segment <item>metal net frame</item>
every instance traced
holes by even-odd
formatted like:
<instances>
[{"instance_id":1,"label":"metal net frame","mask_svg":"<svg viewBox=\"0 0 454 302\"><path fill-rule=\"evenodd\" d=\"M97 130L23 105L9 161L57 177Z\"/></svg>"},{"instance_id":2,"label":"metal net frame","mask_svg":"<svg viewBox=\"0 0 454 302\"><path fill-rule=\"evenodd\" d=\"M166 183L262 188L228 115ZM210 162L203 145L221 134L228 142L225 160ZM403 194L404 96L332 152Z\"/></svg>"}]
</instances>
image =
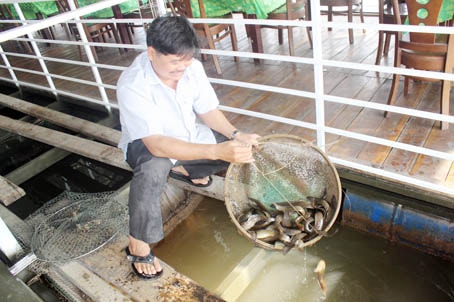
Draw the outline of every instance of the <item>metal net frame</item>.
<instances>
[{"instance_id":1,"label":"metal net frame","mask_svg":"<svg viewBox=\"0 0 454 302\"><path fill-rule=\"evenodd\" d=\"M34 255L39 261L33 261L28 268L37 273L46 272L52 263L62 263L82 257L94 252L120 234L127 234L128 226L128 208L115 198L117 193L113 191L93 193L78 193L66 191L49 201L36 211L25 219L22 227L16 229L15 234L24 250L24 254Z\"/></svg>"}]
</instances>

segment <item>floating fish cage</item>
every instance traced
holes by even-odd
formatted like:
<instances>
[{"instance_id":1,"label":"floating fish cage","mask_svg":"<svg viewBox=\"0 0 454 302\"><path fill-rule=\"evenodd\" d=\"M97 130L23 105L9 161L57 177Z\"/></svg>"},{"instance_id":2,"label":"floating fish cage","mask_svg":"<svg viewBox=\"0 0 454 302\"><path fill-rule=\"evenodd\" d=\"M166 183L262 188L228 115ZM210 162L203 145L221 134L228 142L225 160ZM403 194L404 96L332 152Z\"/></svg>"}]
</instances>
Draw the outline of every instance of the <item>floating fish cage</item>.
<instances>
[{"instance_id":1,"label":"floating fish cage","mask_svg":"<svg viewBox=\"0 0 454 302\"><path fill-rule=\"evenodd\" d=\"M340 210L342 201L342 192L339 176L334 166L321 149L300 137L288 135L270 135L261 138L258 146L254 147L253 153L255 162L244 164L231 163L226 174L224 191L226 207L231 218L241 234L252 241L258 246L270 250L276 250L286 252L294 247L301 249L314 244L325 236L335 222Z\"/></svg>"}]
</instances>

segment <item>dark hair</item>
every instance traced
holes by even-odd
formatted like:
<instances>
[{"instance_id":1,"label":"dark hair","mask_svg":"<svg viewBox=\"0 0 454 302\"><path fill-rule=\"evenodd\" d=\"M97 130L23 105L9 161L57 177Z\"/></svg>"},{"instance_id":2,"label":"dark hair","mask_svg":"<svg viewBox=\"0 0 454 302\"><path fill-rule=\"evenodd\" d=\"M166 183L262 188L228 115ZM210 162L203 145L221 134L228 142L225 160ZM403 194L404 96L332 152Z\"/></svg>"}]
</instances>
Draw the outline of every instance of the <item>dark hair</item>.
<instances>
[{"instance_id":1,"label":"dark hair","mask_svg":"<svg viewBox=\"0 0 454 302\"><path fill-rule=\"evenodd\" d=\"M199 43L197 35L189 21L184 16L164 16L156 18L148 27L147 32L147 45L152 47L159 52L165 55L171 54L174 55L186 55L196 53L199 49Z\"/></svg>"}]
</instances>

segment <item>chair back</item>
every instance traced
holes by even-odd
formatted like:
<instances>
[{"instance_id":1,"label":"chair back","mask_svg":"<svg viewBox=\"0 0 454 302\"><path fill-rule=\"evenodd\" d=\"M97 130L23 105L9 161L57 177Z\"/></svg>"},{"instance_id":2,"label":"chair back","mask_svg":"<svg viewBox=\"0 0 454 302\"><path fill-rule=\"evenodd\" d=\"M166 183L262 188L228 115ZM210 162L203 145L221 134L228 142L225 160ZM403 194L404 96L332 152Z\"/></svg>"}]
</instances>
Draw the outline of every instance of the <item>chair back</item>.
<instances>
[{"instance_id":1,"label":"chair back","mask_svg":"<svg viewBox=\"0 0 454 302\"><path fill-rule=\"evenodd\" d=\"M438 26L438 17L442 6L443 0L427 0L423 1L419 0L406 0L407 7L408 11L408 20L410 25L415 25ZM435 43L436 34L432 33L422 33L410 32L410 41L420 43ZM398 0L393 0L394 11L399 11ZM395 14L396 18L396 24L402 24L401 20L397 16L400 14Z\"/></svg>"},{"instance_id":2,"label":"chair back","mask_svg":"<svg viewBox=\"0 0 454 302\"><path fill-rule=\"evenodd\" d=\"M205 10L205 6L204 5L203 0L198 0L199 9L200 13L200 17L203 18L207 18Z\"/></svg>"},{"instance_id":3,"label":"chair back","mask_svg":"<svg viewBox=\"0 0 454 302\"><path fill-rule=\"evenodd\" d=\"M8 6L8 4L0 4L0 19L8 20L10 19L14 19L13 15L11 11Z\"/></svg>"},{"instance_id":4,"label":"chair back","mask_svg":"<svg viewBox=\"0 0 454 302\"><path fill-rule=\"evenodd\" d=\"M308 9L308 8L307 4L308 0L288 0L286 1L287 11L287 19L290 20L297 20L306 17L306 13Z\"/></svg>"},{"instance_id":5,"label":"chair back","mask_svg":"<svg viewBox=\"0 0 454 302\"><path fill-rule=\"evenodd\" d=\"M8 5L9 4L0 4L0 20L11 20L15 19L15 18ZM2 31L10 29L16 27L21 25L18 23L6 23L0 22L0 31Z\"/></svg>"},{"instance_id":6,"label":"chair back","mask_svg":"<svg viewBox=\"0 0 454 302\"><path fill-rule=\"evenodd\" d=\"M191 4L191 0L174 0L169 2L171 9L172 13L175 15L182 15L188 18L196 18L192 10ZM205 8L203 1L204 0L198 0L198 2L199 14L200 18L207 18Z\"/></svg>"},{"instance_id":7,"label":"chair back","mask_svg":"<svg viewBox=\"0 0 454 302\"><path fill-rule=\"evenodd\" d=\"M174 15L179 15L183 16L187 18L194 18L194 17L191 6L190 0L172 0L174 1L169 1L170 7L173 14Z\"/></svg>"},{"instance_id":8,"label":"chair back","mask_svg":"<svg viewBox=\"0 0 454 302\"><path fill-rule=\"evenodd\" d=\"M57 0L56 3L58 9L60 13L64 13L65 12L71 11L71 10L67 1L68 0ZM77 1L76 2L77 4Z\"/></svg>"}]
</instances>

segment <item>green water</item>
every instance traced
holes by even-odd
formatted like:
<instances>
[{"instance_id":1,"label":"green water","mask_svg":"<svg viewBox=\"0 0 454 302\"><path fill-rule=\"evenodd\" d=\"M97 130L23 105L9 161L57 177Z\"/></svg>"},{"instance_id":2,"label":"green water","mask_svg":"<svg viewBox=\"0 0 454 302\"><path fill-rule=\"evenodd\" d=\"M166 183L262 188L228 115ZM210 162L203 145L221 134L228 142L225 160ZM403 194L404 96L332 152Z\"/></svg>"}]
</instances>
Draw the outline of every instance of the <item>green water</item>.
<instances>
[{"instance_id":1,"label":"green water","mask_svg":"<svg viewBox=\"0 0 454 302\"><path fill-rule=\"evenodd\" d=\"M324 238L313 246L306 248L304 252L292 251L286 255L256 247L247 239L238 233L222 202L207 198L189 218L181 224L155 248L155 254L178 271L188 276L209 290L229 301L344 301L362 302L381 301L385 302L400 301L429 301L433 302L454 301L454 264L409 248L400 247L380 239L334 225L340 230L331 238ZM327 286L327 295L324 297L318 284L316 275L313 271L321 258L326 262L325 278Z\"/></svg>"}]
</instances>

